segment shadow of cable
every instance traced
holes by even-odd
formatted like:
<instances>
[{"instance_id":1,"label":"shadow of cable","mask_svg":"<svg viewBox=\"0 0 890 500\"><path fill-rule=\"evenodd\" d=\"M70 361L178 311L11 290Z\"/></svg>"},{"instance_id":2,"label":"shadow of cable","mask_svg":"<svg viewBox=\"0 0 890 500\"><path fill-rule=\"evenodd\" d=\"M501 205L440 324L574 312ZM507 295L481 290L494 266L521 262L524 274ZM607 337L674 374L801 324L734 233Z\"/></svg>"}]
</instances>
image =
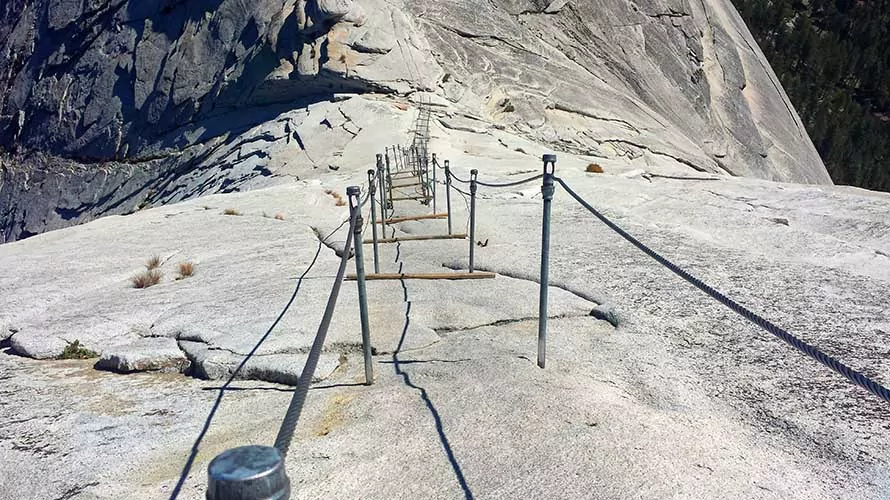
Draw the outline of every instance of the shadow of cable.
<instances>
[{"instance_id":1,"label":"shadow of cable","mask_svg":"<svg viewBox=\"0 0 890 500\"><path fill-rule=\"evenodd\" d=\"M205 387L200 390L207 391L225 390L228 391L271 391L291 393L295 390L291 387L260 386L256 387ZM322 386L318 386L310 387L309 390L321 390L346 387L365 387L365 383L342 383L338 384L333 384Z\"/></svg>"},{"instance_id":2,"label":"shadow of cable","mask_svg":"<svg viewBox=\"0 0 890 500\"><path fill-rule=\"evenodd\" d=\"M439 359L431 359L429 360L401 360L397 362L395 361L387 361L383 360L378 362L381 364L395 364L397 363L402 365L415 364L440 363L460 363L474 361L471 359L457 359L453 360Z\"/></svg>"},{"instance_id":3,"label":"shadow of cable","mask_svg":"<svg viewBox=\"0 0 890 500\"><path fill-rule=\"evenodd\" d=\"M392 362L396 374L403 378L405 385L419 391L423 401L434 420L436 430L443 448L466 499L470 500L474 498L444 430L441 417L425 388L417 385L412 382L409 374L402 369L402 364L417 363L417 361L400 361L398 355L404 343L410 321L411 302L408 300L407 289L403 278L400 282L403 288L403 297L406 304L405 321L399 342L392 356ZM399 258L399 245L397 245L396 262ZM402 272L403 263L399 262L399 273Z\"/></svg>"}]
</instances>

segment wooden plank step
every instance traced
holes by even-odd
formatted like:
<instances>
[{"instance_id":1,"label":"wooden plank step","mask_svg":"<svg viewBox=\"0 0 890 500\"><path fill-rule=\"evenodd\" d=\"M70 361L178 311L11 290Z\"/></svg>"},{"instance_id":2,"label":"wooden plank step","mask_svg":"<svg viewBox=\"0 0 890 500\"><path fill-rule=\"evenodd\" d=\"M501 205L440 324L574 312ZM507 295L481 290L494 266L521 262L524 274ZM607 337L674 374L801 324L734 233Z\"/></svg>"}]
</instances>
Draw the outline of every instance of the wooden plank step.
<instances>
[{"instance_id":1,"label":"wooden plank step","mask_svg":"<svg viewBox=\"0 0 890 500\"><path fill-rule=\"evenodd\" d=\"M436 214L431 214L412 216L397 217L388 219L387 218L385 222L388 224L398 223L400 222L421 220L434 219L443 219L447 218L448 214L446 213L438 213ZM382 221L378 219L377 222L379 225Z\"/></svg>"},{"instance_id":2,"label":"wooden plank step","mask_svg":"<svg viewBox=\"0 0 890 500\"><path fill-rule=\"evenodd\" d=\"M378 238L377 243L394 243L404 241L440 240L453 239L466 239L468 234L458 233L448 235L413 235L391 238ZM367 239L362 242L365 244L369 244L373 243L373 239Z\"/></svg>"},{"instance_id":3,"label":"wooden plank step","mask_svg":"<svg viewBox=\"0 0 890 500\"><path fill-rule=\"evenodd\" d=\"M390 186L394 189L401 188L418 186L422 186L424 184L421 182L415 182L417 183L406 184L394 185Z\"/></svg>"},{"instance_id":4,"label":"wooden plank step","mask_svg":"<svg viewBox=\"0 0 890 500\"><path fill-rule=\"evenodd\" d=\"M393 280L410 279L433 280L452 280L475 279L489 279L497 277L496 273L479 271L471 272L433 273L393 273L365 274L365 280ZM348 274L345 280L352 281L357 279L355 274Z\"/></svg>"},{"instance_id":5,"label":"wooden plank step","mask_svg":"<svg viewBox=\"0 0 890 500\"><path fill-rule=\"evenodd\" d=\"M387 201L394 201L425 200L431 197L424 196L420 195L422 196L410 197L397 197L391 198Z\"/></svg>"}]
</instances>

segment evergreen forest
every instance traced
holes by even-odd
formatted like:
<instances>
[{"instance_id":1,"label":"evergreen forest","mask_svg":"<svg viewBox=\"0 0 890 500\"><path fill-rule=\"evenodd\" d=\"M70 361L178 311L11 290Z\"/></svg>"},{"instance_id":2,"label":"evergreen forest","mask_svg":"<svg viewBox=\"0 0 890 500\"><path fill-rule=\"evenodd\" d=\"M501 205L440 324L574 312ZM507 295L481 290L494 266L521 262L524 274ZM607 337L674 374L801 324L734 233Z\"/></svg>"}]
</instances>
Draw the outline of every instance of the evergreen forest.
<instances>
[{"instance_id":1,"label":"evergreen forest","mask_svg":"<svg viewBox=\"0 0 890 500\"><path fill-rule=\"evenodd\" d=\"M875 190L890 191L890 0L732 0L779 78L801 118L835 183L853 185Z\"/></svg>"}]
</instances>

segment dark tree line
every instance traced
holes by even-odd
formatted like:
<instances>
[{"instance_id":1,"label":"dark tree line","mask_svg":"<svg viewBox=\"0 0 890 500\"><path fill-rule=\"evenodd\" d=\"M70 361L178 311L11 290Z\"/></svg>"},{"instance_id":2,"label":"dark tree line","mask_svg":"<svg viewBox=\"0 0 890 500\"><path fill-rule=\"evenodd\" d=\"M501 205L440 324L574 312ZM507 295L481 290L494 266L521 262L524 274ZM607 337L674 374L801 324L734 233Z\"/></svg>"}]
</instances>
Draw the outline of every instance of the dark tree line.
<instances>
[{"instance_id":1,"label":"dark tree line","mask_svg":"<svg viewBox=\"0 0 890 500\"><path fill-rule=\"evenodd\" d=\"M733 0L779 78L798 112L835 182L890 192L890 0Z\"/></svg>"}]
</instances>

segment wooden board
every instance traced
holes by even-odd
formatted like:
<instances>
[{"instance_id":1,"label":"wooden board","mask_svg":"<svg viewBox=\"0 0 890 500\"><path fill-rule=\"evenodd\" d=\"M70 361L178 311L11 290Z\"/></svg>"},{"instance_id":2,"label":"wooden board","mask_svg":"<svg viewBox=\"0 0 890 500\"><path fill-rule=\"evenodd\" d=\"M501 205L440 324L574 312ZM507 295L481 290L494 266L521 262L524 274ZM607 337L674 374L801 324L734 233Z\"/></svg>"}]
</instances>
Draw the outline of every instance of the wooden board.
<instances>
[{"instance_id":1,"label":"wooden board","mask_svg":"<svg viewBox=\"0 0 890 500\"><path fill-rule=\"evenodd\" d=\"M388 201L410 201L425 200L429 198L426 196L418 196L416 197L396 197L388 199Z\"/></svg>"},{"instance_id":2,"label":"wooden board","mask_svg":"<svg viewBox=\"0 0 890 500\"><path fill-rule=\"evenodd\" d=\"M432 273L394 273L366 274L365 279L369 281L374 280L393 280L410 279L433 280L452 280L475 279L489 279L497 277L496 273L479 271L472 272ZM357 279L355 274L349 274L345 279L349 281L353 281Z\"/></svg>"},{"instance_id":3,"label":"wooden board","mask_svg":"<svg viewBox=\"0 0 890 500\"><path fill-rule=\"evenodd\" d=\"M427 235L405 236L393 238L380 238L376 241L379 243L394 243L402 241L440 240L451 239L467 239L467 234L459 234L446 235ZM365 244L369 244L373 243L373 239L367 239L362 242Z\"/></svg>"},{"instance_id":4,"label":"wooden board","mask_svg":"<svg viewBox=\"0 0 890 500\"><path fill-rule=\"evenodd\" d=\"M389 224L398 223L408 221L424 220L431 219L444 219L448 217L448 213L439 213L435 214L431 214L412 216L408 216L386 219L385 223ZM381 225L382 221L378 219L376 223Z\"/></svg>"},{"instance_id":5,"label":"wooden board","mask_svg":"<svg viewBox=\"0 0 890 500\"><path fill-rule=\"evenodd\" d=\"M421 182L417 182L415 183L407 184L395 185L391 186L393 190L394 189L410 187L418 186L422 186L424 184Z\"/></svg>"}]
</instances>

